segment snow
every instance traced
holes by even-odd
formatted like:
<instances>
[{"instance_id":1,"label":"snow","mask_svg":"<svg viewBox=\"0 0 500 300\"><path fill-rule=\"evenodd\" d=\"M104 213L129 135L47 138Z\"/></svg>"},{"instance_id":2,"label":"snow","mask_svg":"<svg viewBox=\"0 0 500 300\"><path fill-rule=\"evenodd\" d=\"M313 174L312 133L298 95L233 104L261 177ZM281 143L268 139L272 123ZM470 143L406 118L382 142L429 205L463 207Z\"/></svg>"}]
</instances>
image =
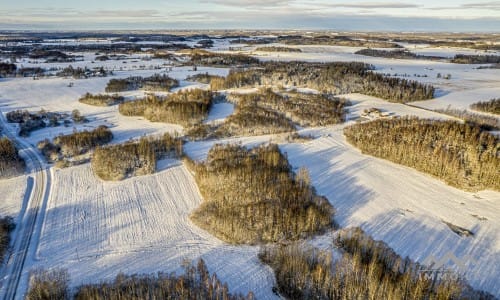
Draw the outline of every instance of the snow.
<instances>
[{"instance_id":1,"label":"snow","mask_svg":"<svg viewBox=\"0 0 500 300\"><path fill-rule=\"evenodd\" d=\"M21 175L23 176L19 176L7 179L0 179L0 193L2 200L0 203L0 217L10 216L13 217L17 224L17 216L19 215L23 202L25 193L27 188L32 186L32 179L25 175Z\"/></svg>"},{"instance_id":2,"label":"snow","mask_svg":"<svg viewBox=\"0 0 500 300\"><path fill-rule=\"evenodd\" d=\"M217 124L221 123L229 116L233 113L234 109L234 104L225 102L221 103L217 103L213 104L205 123L212 124Z\"/></svg>"},{"instance_id":3,"label":"snow","mask_svg":"<svg viewBox=\"0 0 500 300\"><path fill-rule=\"evenodd\" d=\"M211 272L216 272L223 282L228 282L231 291L245 293L252 290L258 299L272 299L273 272L269 268L260 263L257 257L258 247L227 245L191 223L188 216L202 201L197 187L191 174L179 161L167 160L158 164L161 171L153 175L139 177L120 182L104 182L94 177L89 164L54 171L53 189L49 202L37 254L36 266L65 268L69 270L72 286L114 278L118 272L133 273L180 272L184 260L192 261L203 258Z\"/></svg>"}]
</instances>

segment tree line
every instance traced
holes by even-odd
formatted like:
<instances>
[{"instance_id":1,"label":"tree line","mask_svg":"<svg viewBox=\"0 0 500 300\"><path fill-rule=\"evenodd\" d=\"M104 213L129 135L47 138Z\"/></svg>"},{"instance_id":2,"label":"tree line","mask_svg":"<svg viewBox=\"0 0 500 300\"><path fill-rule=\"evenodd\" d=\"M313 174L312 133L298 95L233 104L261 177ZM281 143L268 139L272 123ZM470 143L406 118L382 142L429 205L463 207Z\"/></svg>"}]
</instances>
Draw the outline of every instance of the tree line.
<instances>
[{"instance_id":1,"label":"tree line","mask_svg":"<svg viewBox=\"0 0 500 300\"><path fill-rule=\"evenodd\" d=\"M451 61L452 63L463 64L496 64L500 63L500 56L498 55L473 55L457 54Z\"/></svg>"},{"instance_id":2,"label":"tree line","mask_svg":"<svg viewBox=\"0 0 500 300\"><path fill-rule=\"evenodd\" d=\"M26 299L31 300L55 299L62 300L70 299L81 300L121 299L125 300L148 299L160 299L181 300L185 299L200 300L210 299L231 300L254 300L253 292L249 292L246 296L239 294L231 293L227 284L220 281L215 273L211 274L203 260L199 259L196 266L192 264L184 265L184 272L179 275L172 273L168 274L161 272L154 274L130 275L118 274L113 281L105 281L95 284L86 284L76 287L74 294L69 291L69 276L66 270L55 270L51 271L39 270L32 276L29 290Z\"/></svg>"},{"instance_id":3,"label":"tree line","mask_svg":"<svg viewBox=\"0 0 500 300\"><path fill-rule=\"evenodd\" d=\"M11 239L10 234L15 228L15 225L12 217L5 216L7 217L0 217L0 265L3 265L3 262L5 254L10 244Z\"/></svg>"},{"instance_id":4,"label":"tree line","mask_svg":"<svg viewBox=\"0 0 500 300\"><path fill-rule=\"evenodd\" d=\"M88 93L84 94L79 100L79 102L90 105L97 106L110 106L122 103L124 102L124 96L114 95L99 94L95 95Z\"/></svg>"},{"instance_id":5,"label":"tree line","mask_svg":"<svg viewBox=\"0 0 500 300\"><path fill-rule=\"evenodd\" d=\"M388 58L401 59L417 59L438 60L442 60L446 59L445 57L420 55L414 53L406 49L386 50L374 49L369 48L365 49L362 49L355 52L355 54L367 56L378 57Z\"/></svg>"},{"instance_id":6,"label":"tree line","mask_svg":"<svg viewBox=\"0 0 500 300\"><path fill-rule=\"evenodd\" d=\"M24 160L20 157L16 148L14 144L11 140L6 137L0 137L0 178L6 178L15 176L23 173L25 166Z\"/></svg>"},{"instance_id":7,"label":"tree line","mask_svg":"<svg viewBox=\"0 0 500 300\"><path fill-rule=\"evenodd\" d=\"M483 101L475 103L470 106L471 109L484 112L500 115L500 98L495 98L497 99L492 99L488 101Z\"/></svg>"},{"instance_id":8,"label":"tree line","mask_svg":"<svg viewBox=\"0 0 500 300\"><path fill-rule=\"evenodd\" d=\"M372 122L356 124L345 128L344 133L348 142L361 149L364 153L389 160L435 176L445 181L448 185L467 190L478 190L485 189L500 190L500 183L498 175L500 168L500 146L498 138L490 133L468 123L461 123L453 121L444 121L420 119L413 117L391 119L380 119Z\"/></svg>"},{"instance_id":9,"label":"tree line","mask_svg":"<svg viewBox=\"0 0 500 300\"><path fill-rule=\"evenodd\" d=\"M180 124L184 126L187 126L199 123L207 117L214 98L213 94L209 91L198 89L191 89L177 92L164 97L159 97L154 95L150 95L143 99L123 103L119 105L119 111L122 115L129 116L142 116L151 121L156 122L160 122Z\"/></svg>"},{"instance_id":10,"label":"tree line","mask_svg":"<svg viewBox=\"0 0 500 300\"><path fill-rule=\"evenodd\" d=\"M111 79L107 84L105 91L109 93L113 93L133 90L142 89L148 91L165 91L167 92L174 88L179 86L179 82L177 80L170 77L164 74L164 75L155 74L149 77L144 78L139 76L124 78L126 79Z\"/></svg>"},{"instance_id":11,"label":"tree line","mask_svg":"<svg viewBox=\"0 0 500 300\"><path fill-rule=\"evenodd\" d=\"M451 272L440 280L435 280L435 274L426 275L426 267L418 264L408 258L402 258L383 242L374 240L358 228L337 231L334 241L335 245L342 253L342 257L338 259L332 258L332 252L318 249L306 244L293 243L286 245L273 245L262 247L259 256L262 261L272 267L276 276L278 292L289 299L330 299L334 300L351 299L433 299L437 300L460 299L495 299L492 295L472 289L463 278Z\"/></svg>"},{"instance_id":12,"label":"tree line","mask_svg":"<svg viewBox=\"0 0 500 300\"><path fill-rule=\"evenodd\" d=\"M191 50L187 53L191 58L188 64L197 66L197 65L217 67L227 66L231 67L238 66L248 66L255 65L259 64L259 60L250 56L241 54L237 54L217 53L204 50Z\"/></svg>"},{"instance_id":13,"label":"tree line","mask_svg":"<svg viewBox=\"0 0 500 300\"><path fill-rule=\"evenodd\" d=\"M38 143L38 147L47 158L50 161L57 161L65 158L69 158L84 154L95 149L95 147L104 145L108 143L112 140L113 136L112 131L107 127L102 125L91 131L86 130L66 135L61 135L53 139L53 144L48 138Z\"/></svg>"},{"instance_id":14,"label":"tree line","mask_svg":"<svg viewBox=\"0 0 500 300\"><path fill-rule=\"evenodd\" d=\"M128 177L155 173L157 160L166 157L181 157L183 154L183 143L181 139L166 133L160 137L143 137L137 142L128 142L121 144L101 147L97 147L93 154L91 161L92 168L95 174L100 178L104 180L122 180Z\"/></svg>"},{"instance_id":15,"label":"tree line","mask_svg":"<svg viewBox=\"0 0 500 300\"><path fill-rule=\"evenodd\" d=\"M231 70L229 74L225 79L215 77L211 82L212 90L268 85L272 86L279 84L286 86L306 87L315 89L326 94L361 93L385 99L389 101L403 103L434 98L434 88L430 85L424 84L411 80L389 77L373 72L374 67L365 63L352 62L316 63L300 62L262 62L258 68L251 68L244 70Z\"/></svg>"},{"instance_id":16,"label":"tree line","mask_svg":"<svg viewBox=\"0 0 500 300\"><path fill-rule=\"evenodd\" d=\"M309 237L333 226L333 208L325 198L317 195L310 183L310 179L306 169L298 170L297 175L293 173L286 157L280 151L276 144L247 149L237 145L215 145L209 152L206 162L197 162L188 161L187 165L194 171L197 184L204 198L204 202L191 214L191 220L196 224L224 241L235 244L253 244L293 240Z\"/></svg>"},{"instance_id":17,"label":"tree line","mask_svg":"<svg viewBox=\"0 0 500 300\"><path fill-rule=\"evenodd\" d=\"M484 130L500 130L500 118L494 116L490 116L474 112L467 110L453 109L449 107L445 109L437 109L434 111L456 117L461 119L472 126L477 126Z\"/></svg>"},{"instance_id":18,"label":"tree line","mask_svg":"<svg viewBox=\"0 0 500 300\"><path fill-rule=\"evenodd\" d=\"M285 47L275 46L263 46L255 48L255 51L270 52L286 52L290 53L293 52L297 53L302 52L302 50L298 48Z\"/></svg>"}]
</instances>

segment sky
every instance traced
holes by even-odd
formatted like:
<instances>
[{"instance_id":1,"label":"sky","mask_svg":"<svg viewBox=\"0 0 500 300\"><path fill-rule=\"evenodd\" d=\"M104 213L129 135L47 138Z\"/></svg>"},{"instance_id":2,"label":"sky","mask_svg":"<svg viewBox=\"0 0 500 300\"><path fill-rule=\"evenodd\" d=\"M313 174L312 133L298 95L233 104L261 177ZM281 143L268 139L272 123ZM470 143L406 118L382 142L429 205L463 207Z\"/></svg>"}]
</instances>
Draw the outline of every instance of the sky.
<instances>
[{"instance_id":1,"label":"sky","mask_svg":"<svg viewBox=\"0 0 500 300\"><path fill-rule=\"evenodd\" d=\"M0 30L84 30L183 29L285 29L365 31L401 31L500 32L500 1L460 0L383 1L323 0L82 0L0 0Z\"/></svg>"}]
</instances>

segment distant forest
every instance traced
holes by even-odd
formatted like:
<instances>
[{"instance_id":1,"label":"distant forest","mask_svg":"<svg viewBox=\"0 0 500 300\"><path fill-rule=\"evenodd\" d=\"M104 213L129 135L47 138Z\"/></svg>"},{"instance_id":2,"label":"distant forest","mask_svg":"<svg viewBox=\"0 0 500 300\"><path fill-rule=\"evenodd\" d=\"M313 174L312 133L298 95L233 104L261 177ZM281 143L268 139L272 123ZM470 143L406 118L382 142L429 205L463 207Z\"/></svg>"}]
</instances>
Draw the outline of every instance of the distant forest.
<instances>
[{"instance_id":1,"label":"distant forest","mask_svg":"<svg viewBox=\"0 0 500 300\"><path fill-rule=\"evenodd\" d=\"M496 64L500 63L500 56L496 55L471 55L457 54L451 61L452 63L465 64Z\"/></svg>"},{"instance_id":2,"label":"distant forest","mask_svg":"<svg viewBox=\"0 0 500 300\"><path fill-rule=\"evenodd\" d=\"M405 79L386 77L373 71L373 66L357 62L315 63L297 62L293 63L273 62L261 63L260 68L251 68L244 70L232 70L226 78L214 78L211 82L211 88L214 90L265 85L277 85L313 88L323 93L343 94L348 93L361 93L385 99L389 101L403 103L434 98L434 90L432 86Z\"/></svg>"},{"instance_id":3,"label":"distant forest","mask_svg":"<svg viewBox=\"0 0 500 300\"><path fill-rule=\"evenodd\" d=\"M361 149L364 153L389 160L435 176L443 180L449 185L466 190L475 190L490 189L500 191L500 183L498 171L500 167L500 148L499 139L490 133L468 123L462 123L451 121L425 120L426 119L408 118L387 119L353 125L343 129L348 142Z\"/></svg>"},{"instance_id":4,"label":"distant forest","mask_svg":"<svg viewBox=\"0 0 500 300\"><path fill-rule=\"evenodd\" d=\"M297 175L293 173L286 157L280 151L277 145L260 146L249 150L237 145L215 145L209 152L205 163L188 162L188 166L194 171L196 181L205 201L197 208L191 216L193 222L224 241L235 244L253 244L275 242L287 240L295 240L317 234L333 225L333 209L326 198L317 195L310 183L310 179L306 169L298 170Z\"/></svg>"},{"instance_id":5,"label":"distant forest","mask_svg":"<svg viewBox=\"0 0 500 300\"><path fill-rule=\"evenodd\" d=\"M163 91L167 92L174 88L179 86L179 82L175 79L171 78L166 75L155 74L155 75L145 78L137 76L138 77L130 77L123 79L111 79L106 86L105 91L109 93L113 93L134 90L140 89L148 91Z\"/></svg>"}]
</instances>

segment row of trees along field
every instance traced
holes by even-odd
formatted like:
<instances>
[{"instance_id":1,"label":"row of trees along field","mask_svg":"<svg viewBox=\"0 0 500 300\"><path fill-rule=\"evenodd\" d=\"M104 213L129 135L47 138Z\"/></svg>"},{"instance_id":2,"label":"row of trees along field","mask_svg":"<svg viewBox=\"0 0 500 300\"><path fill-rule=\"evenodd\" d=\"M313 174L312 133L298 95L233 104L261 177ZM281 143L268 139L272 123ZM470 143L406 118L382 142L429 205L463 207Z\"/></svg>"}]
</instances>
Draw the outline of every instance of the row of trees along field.
<instances>
[{"instance_id":1,"label":"row of trees along field","mask_svg":"<svg viewBox=\"0 0 500 300\"><path fill-rule=\"evenodd\" d=\"M138 76L134 77L130 77L123 79L111 79L106 86L105 91L109 93L113 93L133 90L142 89L148 91L170 91L171 89L179 86L179 82L175 79L171 78L165 74L163 75L155 74L155 75L145 78Z\"/></svg>"},{"instance_id":2,"label":"row of trees along field","mask_svg":"<svg viewBox=\"0 0 500 300\"><path fill-rule=\"evenodd\" d=\"M279 293L290 299L402 299L433 299L437 300L460 299L495 299L492 295L474 290L461 278L452 273L441 280L434 280L434 276L425 276L425 267L418 264L407 258L403 259L384 243L380 241L375 241L358 228L339 231L334 241L336 245L343 253L340 259L333 259L331 252L318 249L304 244L294 243L280 246L274 245L262 247L259 256L261 260L272 267L275 272Z\"/></svg>"},{"instance_id":3,"label":"row of trees along field","mask_svg":"<svg viewBox=\"0 0 500 300\"><path fill-rule=\"evenodd\" d=\"M445 109L437 109L434 111L456 117L461 119L472 126L478 126L484 130L500 130L500 118L475 112L468 110L453 109L449 107Z\"/></svg>"},{"instance_id":4,"label":"row of trees along field","mask_svg":"<svg viewBox=\"0 0 500 300\"><path fill-rule=\"evenodd\" d=\"M0 137L0 178L6 178L15 176L23 173L25 167L24 160L20 157L16 148L13 142L9 139L5 137Z\"/></svg>"},{"instance_id":5,"label":"row of trees along field","mask_svg":"<svg viewBox=\"0 0 500 300\"><path fill-rule=\"evenodd\" d=\"M0 217L0 265L3 265L3 261L5 253L9 246L11 238L10 237L10 233L14 230L15 226L13 219L10 217Z\"/></svg>"},{"instance_id":6,"label":"row of trees along field","mask_svg":"<svg viewBox=\"0 0 500 300\"><path fill-rule=\"evenodd\" d=\"M285 240L295 240L316 234L332 226L333 208L325 198L317 195L314 189L310 184L310 179L306 169L298 170L297 175L293 173L286 157L280 151L277 145L272 144L265 146L261 146L248 150L242 146L234 145L215 145L209 152L206 162L195 163L188 160L187 165L194 171L196 181L205 200L191 216L193 222L224 241L235 244L254 244L280 241Z\"/></svg>"},{"instance_id":7,"label":"row of trees along field","mask_svg":"<svg viewBox=\"0 0 500 300\"><path fill-rule=\"evenodd\" d=\"M199 89L191 89L174 93L164 97L160 97L153 95L148 96L143 99L126 102L119 105L119 111L122 115L129 116L142 116L151 121L156 122L160 122L180 124L184 126L187 126L199 123L207 117L213 100L213 96L212 92Z\"/></svg>"},{"instance_id":8,"label":"row of trees along field","mask_svg":"<svg viewBox=\"0 0 500 300\"><path fill-rule=\"evenodd\" d=\"M214 90L264 85L272 86L278 84L282 85L312 88L325 93L341 94L350 93L361 93L385 99L392 102L406 103L412 101L424 100L433 98L434 88L430 85L423 84L416 81L398 78L386 77L384 75L373 72L374 67L367 64L355 62L316 63L298 62L264 62L257 68L252 68L244 70L232 70L226 78L213 78L210 87Z\"/></svg>"},{"instance_id":9,"label":"row of trees along field","mask_svg":"<svg viewBox=\"0 0 500 300\"><path fill-rule=\"evenodd\" d=\"M423 172L433 175L443 180L450 185L467 190L478 190L485 189L500 190L500 183L498 170L500 170L500 148L499 139L490 133L468 123L461 123L453 121L444 121L420 119L413 117L387 119L353 125L343 130L348 142L359 148L365 153L411 167Z\"/></svg>"},{"instance_id":10,"label":"row of trees along field","mask_svg":"<svg viewBox=\"0 0 500 300\"><path fill-rule=\"evenodd\" d=\"M232 94L228 96L228 100L235 103L235 111L221 124L211 126L200 124L189 129L187 135L194 139L213 137L222 137L255 135L272 134L295 131L295 124L305 127L310 126L323 126L340 123L345 121L346 106L348 101L328 95L307 94L294 92L286 92L280 93L274 92L270 89L264 88L257 92L248 94Z\"/></svg>"},{"instance_id":11,"label":"row of trees along field","mask_svg":"<svg viewBox=\"0 0 500 300\"><path fill-rule=\"evenodd\" d=\"M123 103L124 99L124 97L123 96L115 95L109 95L101 94L95 95L88 93L87 93L79 99L79 102L90 105L97 106L110 106L118 104Z\"/></svg>"},{"instance_id":12,"label":"row of trees along field","mask_svg":"<svg viewBox=\"0 0 500 300\"><path fill-rule=\"evenodd\" d=\"M66 135L61 135L55 138L54 139L53 143L46 139L38 143L38 147L48 160L52 161L56 161L64 157L68 158L87 153L95 148L95 147L104 145L108 143L112 140L113 136L112 131L107 127L102 125L91 131L86 130Z\"/></svg>"},{"instance_id":13,"label":"row of trees along field","mask_svg":"<svg viewBox=\"0 0 500 300\"><path fill-rule=\"evenodd\" d=\"M32 277L28 294L26 300L33 300L58 299L93 300L116 299L127 300L148 299L191 300L219 299L224 300L254 300L253 292L249 292L247 296L231 293L226 283L220 281L216 274L210 274L204 261L200 259L196 265L184 265L184 273L179 275L162 273L145 275L130 275L118 274L113 281L82 285L75 288L74 294L71 293L68 285L69 281L69 276L66 271L60 270L47 271L39 270Z\"/></svg>"},{"instance_id":14,"label":"row of trees along field","mask_svg":"<svg viewBox=\"0 0 500 300\"><path fill-rule=\"evenodd\" d=\"M137 142L128 142L121 144L102 147L97 147L91 160L92 169L97 176L104 180L122 180L128 177L139 175L151 174L155 172L157 160L167 157L181 157L183 153L183 143L181 139L166 133L160 137L143 137Z\"/></svg>"},{"instance_id":15,"label":"row of trees along field","mask_svg":"<svg viewBox=\"0 0 500 300\"><path fill-rule=\"evenodd\" d=\"M465 64L491 64L496 63L496 64L500 63L500 56L498 55L473 55L457 54L451 61L452 63Z\"/></svg>"},{"instance_id":16,"label":"row of trees along field","mask_svg":"<svg viewBox=\"0 0 500 300\"><path fill-rule=\"evenodd\" d=\"M500 98L495 98L497 99L492 99L488 101L484 101L475 103L470 106L471 109L484 112L500 115Z\"/></svg>"}]
</instances>

